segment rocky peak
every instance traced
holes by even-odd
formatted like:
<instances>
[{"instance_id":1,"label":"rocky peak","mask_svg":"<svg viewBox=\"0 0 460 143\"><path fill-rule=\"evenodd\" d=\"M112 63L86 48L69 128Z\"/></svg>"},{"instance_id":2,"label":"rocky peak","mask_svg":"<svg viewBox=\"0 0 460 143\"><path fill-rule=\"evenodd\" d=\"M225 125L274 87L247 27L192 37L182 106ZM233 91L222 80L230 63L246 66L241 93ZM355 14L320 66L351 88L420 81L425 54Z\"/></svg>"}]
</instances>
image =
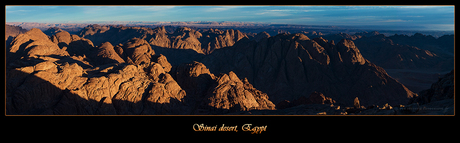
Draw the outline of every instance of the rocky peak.
<instances>
[{"instance_id":1,"label":"rocky peak","mask_svg":"<svg viewBox=\"0 0 460 143\"><path fill-rule=\"evenodd\" d=\"M332 39L329 43L329 44L334 45L335 45L335 41L333 40Z\"/></svg>"},{"instance_id":2,"label":"rocky peak","mask_svg":"<svg viewBox=\"0 0 460 143\"><path fill-rule=\"evenodd\" d=\"M46 30L42 32L45 33L47 35L51 36L56 34L57 33L64 31L64 30L61 29L57 27L51 27Z\"/></svg>"},{"instance_id":3,"label":"rocky peak","mask_svg":"<svg viewBox=\"0 0 460 143\"><path fill-rule=\"evenodd\" d=\"M80 31L78 35L93 35L97 33L104 33L104 32L109 30L110 28L110 26L101 26L97 24L91 24L93 25L89 25L84 28Z\"/></svg>"},{"instance_id":4,"label":"rocky peak","mask_svg":"<svg viewBox=\"0 0 460 143\"><path fill-rule=\"evenodd\" d=\"M113 45L109 42L105 42L96 48L99 49L95 55L94 59L98 59L95 61L98 62L99 65L102 65L112 63L125 63L125 62L118 54L114 49Z\"/></svg>"},{"instance_id":5,"label":"rocky peak","mask_svg":"<svg viewBox=\"0 0 460 143\"><path fill-rule=\"evenodd\" d=\"M303 40L310 40L307 36L301 33L294 33L296 34L291 34L293 35L292 39Z\"/></svg>"},{"instance_id":6,"label":"rocky peak","mask_svg":"<svg viewBox=\"0 0 460 143\"><path fill-rule=\"evenodd\" d=\"M23 27L10 25L5 24L5 32L6 38L9 36L15 37L16 35L21 34L27 32L27 30L22 28Z\"/></svg>"},{"instance_id":7,"label":"rocky peak","mask_svg":"<svg viewBox=\"0 0 460 143\"><path fill-rule=\"evenodd\" d=\"M165 30L165 26L160 26L158 27L157 27L154 29L152 30L156 33L167 33L166 28Z\"/></svg>"},{"instance_id":8,"label":"rocky peak","mask_svg":"<svg viewBox=\"0 0 460 143\"><path fill-rule=\"evenodd\" d=\"M8 58L11 57L15 58L24 57L35 57L39 56L56 55L63 55L61 56L69 55L67 51L66 52L66 48L62 49L51 41L47 35L43 33L40 29L34 28L32 28L32 29L25 33L19 35L15 37L11 43L12 44L9 50Z\"/></svg>"},{"instance_id":9,"label":"rocky peak","mask_svg":"<svg viewBox=\"0 0 460 143\"><path fill-rule=\"evenodd\" d=\"M65 42L63 43L70 44L68 43L72 42L72 38L70 34L71 33L69 33L66 31L61 31L55 34L51 37L51 40L56 43Z\"/></svg>"},{"instance_id":10,"label":"rocky peak","mask_svg":"<svg viewBox=\"0 0 460 143\"><path fill-rule=\"evenodd\" d=\"M147 64L148 64L152 61L151 60L152 55L155 55L155 53L148 42L143 39L137 38L133 38L129 40L122 46L122 50L118 50L122 53L118 53L124 57L123 54L124 53L126 53L127 58L126 56L125 62L126 60L128 63L133 62L131 63L136 65L144 63Z\"/></svg>"},{"instance_id":11,"label":"rocky peak","mask_svg":"<svg viewBox=\"0 0 460 143\"><path fill-rule=\"evenodd\" d=\"M211 114L220 114L224 113L240 111L259 110L275 110L275 105L268 99L268 95L254 88L250 84L246 82L242 82L234 72L231 71L227 74L222 74L217 78L217 82L214 83L208 91L205 100L205 104L200 107L205 108L211 108Z\"/></svg>"},{"instance_id":12,"label":"rocky peak","mask_svg":"<svg viewBox=\"0 0 460 143\"><path fill-rule=\"evenodd\" d=\"M412 36L415 37L425 37L427 36L421 33L416 33Z\"/></svg>"},{"instance_id":13,"label":"rocky peak","mask_svg":"<svg viewBox=\"0 0 460 143\"><path fill-rule=\"evenodd\" d=\"M261 32L254 36L253 41L254 39L257 43L258 42L263 39L265 38L269 38L270 36L267 32L263 31L265 32Z\"/></svg>"},{"instance_id":14,"label":"rocky peak","mask_svg":"<svg viewBox=\"0 0 460 143\"><path fill-rule=\"evenodd\" d=\"M23 34L29 36L31 40L49 40L49 37L40 30L41 29L36 28L32 28L32 29L28 31L25 33Z\"/></svg>"},{"instance_id":15,"label":"rocky peak","mask_svg":"<svg viewBox=\"0 0 460 143\"><path fill-rule=\"evenodd\" d=\"M370 32L365 31L363 32L358 32L353 35L359 36L363 36L370 37L379 35L383 35L384 34L380 34L378 31L374 31Z\"/></svg>"},{"instance_id":16,"label":"rocky peak","mask_svg":"<svg viewBox=\"0 0 460 143\"><path fill-rule=\"evenodd\" d=\"M178 67L178 71L184 71L185 75L189 77L198 77L202 75L202 74L206 74L210 76L210 77L214 77L214 75L210 73L209 69L202 63L195 61L194 62L187 64L183 64L183 65Z\"/></svg>"},{"instance_id":17,"label":"rocky peak","mask_svg":"<svg viewBox=\"0 0 460 143\"><path fill-rule=\"evenodd\" d=\"M50 37L51 41L55 43L62 49L66 48L68 53L73 56L81 56L86 55L87 52L91 51L91 50L94 46L92 42L92 41L89 40L84 38L79 37L78 35L70 34L66 31L61 31Z\"/></svg>"},{"instance_id":18,"label":"rocky peak","mask_svg":"<svg viewBox=\"0 0 460 143\"><path fill-rule=\"evenodd\" d=\"M5 24L5 42L6 40L5 44L7 48L8 46L14 37L15 37L20 34L27 32L27 30L22 28L23 27L10 25Z\"/></svg>"},{"instance_id":19,"label":"rocky peak","mask_svg":"<svg viewBox=\"0 0 460 143\"><path fill-rule=\"evenodd\" d=\"M355 45L353 41L346 39L342 39L342 40L338 42L337 47L338 52L340 52L341 57L344 63L356 64L355 63L362 65L366 63L366 61L361 54L359 50Z\"/></svg>"},{"instance_id":20,"label":"rocky peak","mask_svg":"<svg viewBox=\"0 0 460 143\"><path fill-rule=\"evenodd\" d=\"M319 44L324 47L323 45L327 45L325 44L328 43L328 40L327 40L322 37L319 37L312 39Z\"/></svg>"},{"instance_id":21,"label":"rocky peak","mask_svg":"<svg viewBox=\"0 0 460 143\"><path fill-rule=\"evenodd\" d=\"M368 34L375 35L379 35L381 34L377 31L373 31Z\"/></svg>"},{"instance_id":22,"label":"rocky peak","mask_svg":"<svg viewBox=\"0 0 460 143\"><path fill-rule=\"evenodd\" d=\"M204 32L203 35L204 33L209 34L223 34L224 32L224 31L217 29L210 28L210 29Z\"/></svg>"},{"instance_id":23,"label":"rocky peak","mask_svg":"<svg viewBox=\"0 0 460 143\"><path fill-rule=\"evenodd\" d=\"M194 61L195 62L179 65L173 72L172 70L173 75L178 83L183 89L187 91L188 94L193 95L200 96L204 95L204 94L209 87L212 82L215 78L215 77L204 64Z\"/></svg>"},{"instance_id":24,"label":"rocky peak","mask_svg":"<svg viewBox=\"0 0 460 143\"><path fill-rule=\"evenodd\" d=\"M177 28L174 33L180 33L187 32L191 32L196 31L191 29L192 28L184 27L179 27L181 28Z\"/></svg>"}]
</instances>

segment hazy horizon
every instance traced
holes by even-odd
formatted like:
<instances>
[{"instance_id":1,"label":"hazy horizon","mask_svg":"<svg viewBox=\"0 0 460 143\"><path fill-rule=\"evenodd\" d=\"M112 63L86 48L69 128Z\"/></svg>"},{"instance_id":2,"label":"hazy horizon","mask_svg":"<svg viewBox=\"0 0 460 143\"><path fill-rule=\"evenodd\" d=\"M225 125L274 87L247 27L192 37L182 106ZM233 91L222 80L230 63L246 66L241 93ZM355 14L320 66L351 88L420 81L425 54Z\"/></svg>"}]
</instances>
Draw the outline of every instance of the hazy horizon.
<instances>
[{"instance_id":1,"label":"hazy horizon","mask_svg":"<svg viewBox=\"0 0 460 143\"><path fill-rule=\"evenodd\" d=\"M331 26L350 26L365 29L396 30L421 30L454 31L454 6L6 6L6 12L5 17L6 22L26 22L49 23L64 23L111 22L116 21L120 22L135 21L170 22L193 21L203 21L250 22L272 24L320 25Z\"/></svg>"}]
</instances>

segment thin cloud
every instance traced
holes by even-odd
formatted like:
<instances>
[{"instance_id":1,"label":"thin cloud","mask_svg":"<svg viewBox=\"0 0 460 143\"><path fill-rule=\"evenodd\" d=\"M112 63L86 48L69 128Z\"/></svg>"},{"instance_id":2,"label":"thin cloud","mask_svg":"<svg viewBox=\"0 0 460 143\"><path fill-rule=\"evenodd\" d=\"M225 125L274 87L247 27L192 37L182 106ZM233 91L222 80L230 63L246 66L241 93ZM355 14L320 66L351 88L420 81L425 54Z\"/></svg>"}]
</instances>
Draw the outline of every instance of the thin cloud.
<instances>
[{"instance_id":1,"label":"thin cloud","mask_svg":"<svg viewBox=\"0 0 460 143\"><path fill-rule=\"evenodd\" d=\"M223 6L221 7L217 7L207 8L203 11L208 12L218 12L230 10L238 7L232 6Z\"/></svg>"},{"instance_id":2,"label":"thin cloud","mask_svg":"<svg viewBox=\"0 0 460 143\"><path fill-rule=\"evenodd\" d=\"M294 11L292 10L282 10L276 9L274 10L263 10L260 12L254 14L257 15L262 15L277 16L287 16L291 15L290 12Z\"/></svg>"},{"instance_id":3,"label":"thin cloud","mask_svg":"<svg viewBox=\"0 0 460 143\"><path fill-rule=\"evenodd\" d=\"M140 6L136 7L132 7L138 9L142 11L164 11L172 9L176 7L177 6Z\"/></svg>"},{"instance_id":4,"label":"thin cloud","mask_svg":"<svg viewBox=\"0 0 460 143\"><path fill-rule=\"evenodd\" d=\"M6 13L23 13L30 12L33 10L8 10L7 8Z\"/></svg>"},{"instance_id":5,"label":"thin cloud","mask_svg":"<svg viewBox=\"0 0 460 143\"><path fill-rule=\"evenodd\" d=\"M420 18L425 16L405 16L408 17L413 17Z\"/></svg>"},{"instance_id":6,"label":"thin cloud","mask_svg":"<svg viewBox=\"0 0 460 143\"><path fill-rule=\"evenodd\" d=\"M317 12L326 11L324 10L301 10L299 11L306 12Z\"/></svg>"},{"instance_id":7,"label":"thin cloud","mask_svg":"<svg viewBox=\"0 0 460 143\"><path fill-rule=\"evenodd\" d=\"M414 9L427 8L437 8L434 6L396 6L396 8L404 8L408 9L406 8L410 9Z\"/></svg>"},{"instance_id":8,"label":"thin cloud","mask_svg":"<svg viewBox=\"0 0 460 143\"><path fill-rule=\"evenodd\" d=\"M390 20L377 21L380 22L409 22L413 20L409 20L395 19L388 19Z\"/></svg>"},{"instance_id":9,"label":"thin cloud","mask_svg":"<svg viewBox=\"0 0 460 143\"><path fill-rule=\"evenodd\" d=\"M324 10L303 10L287 9L275 9L271 10L263 10L262 13L277 12L285 12L292 13L307 12L313 12L326 11Z\"/></svg>"}]
</instances>

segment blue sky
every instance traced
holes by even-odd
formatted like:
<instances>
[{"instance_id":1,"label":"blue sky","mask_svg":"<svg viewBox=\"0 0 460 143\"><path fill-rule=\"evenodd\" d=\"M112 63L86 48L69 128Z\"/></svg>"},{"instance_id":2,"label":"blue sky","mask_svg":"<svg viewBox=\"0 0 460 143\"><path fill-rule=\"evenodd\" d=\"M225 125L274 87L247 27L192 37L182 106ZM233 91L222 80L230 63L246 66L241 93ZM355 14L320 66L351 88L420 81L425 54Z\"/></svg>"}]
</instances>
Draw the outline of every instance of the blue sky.
<instances>
[{"instance_id":1,"label":"blue sky","mask_svg":"<svg viewBox=\"0 0 460 143\"><path fill-rule=\"evenodd\" d=\"M403 30L406 28L411 28L411 30L454 30L454 6L6 6L6 22L35 22L48 23L71 22L112 21L228 21L251 22L260 22L286 24L323 25L348 26L364 26L383 27Z\"/></svg>"}]
</instances>

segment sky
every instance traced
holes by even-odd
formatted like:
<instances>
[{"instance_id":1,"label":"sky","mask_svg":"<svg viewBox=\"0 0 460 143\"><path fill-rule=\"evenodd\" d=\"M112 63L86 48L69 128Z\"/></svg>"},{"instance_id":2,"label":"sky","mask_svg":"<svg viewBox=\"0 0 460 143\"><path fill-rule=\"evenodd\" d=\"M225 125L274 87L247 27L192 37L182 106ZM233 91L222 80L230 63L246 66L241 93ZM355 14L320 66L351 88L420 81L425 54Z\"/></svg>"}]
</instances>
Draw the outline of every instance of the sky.
<instances>
[{"instance_id":1,"label":"sky","mask_svg":"<svg viewBox=\"0 0 460 143\"><path fill-rule=\"evenodd\" d=\"M70 23L100 21L220 21L257 22L283 24L320 25L342 26L377 27L385 28L393 30L438 30L447 31L454 30L454 6L5 6L6 22L28 22L51 23Z\"/></svg>"}]
</instances>

